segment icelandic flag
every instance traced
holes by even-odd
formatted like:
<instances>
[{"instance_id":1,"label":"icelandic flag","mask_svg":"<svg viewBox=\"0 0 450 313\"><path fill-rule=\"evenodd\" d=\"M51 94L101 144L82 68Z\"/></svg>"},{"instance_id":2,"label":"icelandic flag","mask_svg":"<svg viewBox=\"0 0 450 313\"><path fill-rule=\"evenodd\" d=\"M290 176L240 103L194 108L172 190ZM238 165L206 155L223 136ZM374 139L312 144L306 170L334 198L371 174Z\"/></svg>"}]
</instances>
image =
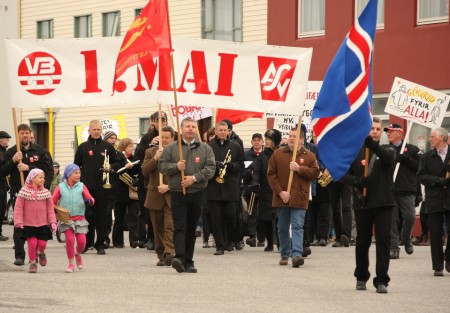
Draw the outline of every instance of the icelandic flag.
<instances>
[{"instance_id":1,"label":"icelandic flag","mask_svg":"<svg viewBox=\"0 0 450 313\"><path fill-rule=\"evenodd\" d=\"M336 54L326 74L317 100L312 113L312 120L313 128L318 140L318 146L322 161L334 180L339 180L348 170L358 153L365 138L369 135L372 125L372 77L371 73L372 67L373 48L377 16L377 0L369 0L368 4L349 32Z\"/></svg>"}]
</instances>

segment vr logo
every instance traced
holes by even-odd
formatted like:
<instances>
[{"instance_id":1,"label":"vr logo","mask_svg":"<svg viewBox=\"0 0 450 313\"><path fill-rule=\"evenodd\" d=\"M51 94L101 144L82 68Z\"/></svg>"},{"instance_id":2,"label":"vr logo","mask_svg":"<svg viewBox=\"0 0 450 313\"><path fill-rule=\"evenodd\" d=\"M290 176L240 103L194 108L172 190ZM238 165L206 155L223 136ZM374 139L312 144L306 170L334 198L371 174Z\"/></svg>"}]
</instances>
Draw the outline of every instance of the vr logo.
<instances>
[{"instance_id":1,"label":"vr logo","mask_svg":"<svg viewBox=\"0 0 450 313\"><path fill-rule=\"evenodd\" d=\"M20 84L25 87L27 91L35 95L45 95L52 92L55 88L55 85L60 84L62 71L59 62L51 55L45 52L35 52L26 56L19 65L18 70L18 74L20 78Z\"/></svg>"},{"instance_id":2,"label":"vr logo","mask_svg":"<svg viewBox=\"0 0 450 313\"><path fill-rule=\"evenodd\" d=\"M296 66L297 60L289 59L283 59L271 57L258 57L259 72L260 76L261 94L263 100L280 101L285 101L293 75Z\"/></svg>"}]
</instances>

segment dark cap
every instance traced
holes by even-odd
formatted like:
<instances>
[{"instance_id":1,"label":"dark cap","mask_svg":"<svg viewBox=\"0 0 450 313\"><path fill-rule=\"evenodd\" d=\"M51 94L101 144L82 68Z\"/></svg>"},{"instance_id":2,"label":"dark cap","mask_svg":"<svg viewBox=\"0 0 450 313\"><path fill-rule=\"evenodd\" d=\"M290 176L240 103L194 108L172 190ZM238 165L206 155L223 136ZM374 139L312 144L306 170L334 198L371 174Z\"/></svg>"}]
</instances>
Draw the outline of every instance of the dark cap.
<instances>
[{"instance_id":1,"label":"dark cap","mask_svg":"<svg viewBox=\"0 0 450 313\"><path fill-rule=\"evenodd\" d=\"M258 133L254 133L252 136L252 140L255 138L263 139L263 138L262 134Z\"/></svg>"},{"instance_id":2,"label":"dark cap","mask_svg":"<svg viewBox=\"0 0 450 313\"><path fill-rule=\"evenodd\" d=\"M11 136L5 131L0 131L0 139L5 138L11 138Z\"/></svg>"},{"instance_id":3,"label":"dark cap","mask_svg":"<svg viewBox=\"0 0 450 313\"><path fill-rule=\"evenodd\" d=\"M384 130L385 132L390 131L396 131L403 132L403 131L402 127L398 124L390 124L388 127L384 128Z\"/></svg>"},{"instance_id":4,"label":"dark cap","mask_svg":"<svg viewBox=\"0 0 450 313\"><path fill-rule=\"evenodd\" d=\"M159 118L159 112L154 112L150 117L151 120L155 120ZM161 111L161 115L162 119L167 121L167 114L165 112Z\"/></svg>"},{"instance_id":5,"label":"dark cap","mask_svg":"<svg viewBox=\"0 0 450 313\"><path fill-rule=\"evenodd\" d=\"M282 136L281 132L276 129L270 129L265 132L264 137L268 138L272 140L275 147L280 145L282 137Z\"/></svg>"}]
</instances>

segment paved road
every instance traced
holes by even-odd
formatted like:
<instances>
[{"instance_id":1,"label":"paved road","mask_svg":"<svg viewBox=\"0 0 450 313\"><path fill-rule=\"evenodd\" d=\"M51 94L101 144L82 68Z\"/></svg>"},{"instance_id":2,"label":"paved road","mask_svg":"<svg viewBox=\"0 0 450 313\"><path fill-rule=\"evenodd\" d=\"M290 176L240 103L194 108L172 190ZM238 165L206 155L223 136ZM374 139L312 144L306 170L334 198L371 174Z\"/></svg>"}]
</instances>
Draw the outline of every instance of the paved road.
<instances>
[{"instance_id":1,"label":"paved road","mask_svg":"<svg viewBox=\"0 0 450 313\"><path fill-rule=\"evenodd\" d=\"M195 253L195 262L199 272L195 274L179 274L171 267L156 267L156 253L142 249L108 249L106 256L100 256L91 251L84 255L85 269L71 274L64 273L67 263L64 246L56 241L50 241L47 249L48 265L44 268L38 267L38 274L28 274L28 266L17 267L13 265L12 241L0 242L0 312L29 312L39 310L46 313L59 312L226 312L384 312L450 312L449 290L450 286L450 273L445 273L443 277L433 277L429 247L416 247L413 256L407 256L402 250L401 259L391 262L389 294L376 294L370 283L367 291L356 291L353 275L354 263L354 248L313 247L313 252L300 269L278 265L279 254L275 252L264 252L262 248L247 247L243 250L230 252L222 256L213 256L213 249L203 249L199 240ZM11 235L12 227L4 224L4 234ZM371 251L371 271L374 271L374 247Z\"/></svg>"}]
</instances>

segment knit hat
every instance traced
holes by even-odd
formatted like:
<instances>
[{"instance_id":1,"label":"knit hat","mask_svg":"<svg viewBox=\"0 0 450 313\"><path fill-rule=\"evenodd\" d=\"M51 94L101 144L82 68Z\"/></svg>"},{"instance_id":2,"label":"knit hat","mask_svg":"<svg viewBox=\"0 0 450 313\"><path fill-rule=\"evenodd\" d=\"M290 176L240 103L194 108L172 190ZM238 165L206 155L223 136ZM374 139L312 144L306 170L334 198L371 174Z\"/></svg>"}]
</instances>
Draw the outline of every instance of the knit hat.
<instances>
[{"instance_id":1,"label":"knit hat","mask_svg":"<svg viewBox=\"0 0 450 313\"><path fill-rule=\"evenodd\" d=\"M113 136L116 136L117 138L117 134L113 131L106 131L103 136L103 140L105 140L105 141L109 138Z\"/></svg>"},{"instance_id":2,"label":"knit hat","mask_svg":"<svg viewBox=\"0 0 450 313\"><path fill-rule=\"evenodd\" d=\"M36 168L30 171L26 179L26 183L27 185L31 185L34 178L41 173L44 173L44 171L40 169Z\"/></svg>"},{"instance_id":3,"label":"knit hat","mask_svg":"<svg viewBox=\"0 0 450 313\"><path fill-rule=\"evenodd\" d=\"M265 132L264 137L271 139L273 142L274 147L275 147L279 146L281 142L282 136L281 132L276 129L270 129Z\"/></svg>"},{"instance_id":4,"label":"knit hat","mask_svg":"<svg viewBox=\"0 0 450 313\"><path fill-rule=\"evenodd\" d=\"M71 164L67 165L64 171L63 179L66 179L72 175L75 171L80 170L79 166L75 164Z\"/></svg>"}]
</instances>

